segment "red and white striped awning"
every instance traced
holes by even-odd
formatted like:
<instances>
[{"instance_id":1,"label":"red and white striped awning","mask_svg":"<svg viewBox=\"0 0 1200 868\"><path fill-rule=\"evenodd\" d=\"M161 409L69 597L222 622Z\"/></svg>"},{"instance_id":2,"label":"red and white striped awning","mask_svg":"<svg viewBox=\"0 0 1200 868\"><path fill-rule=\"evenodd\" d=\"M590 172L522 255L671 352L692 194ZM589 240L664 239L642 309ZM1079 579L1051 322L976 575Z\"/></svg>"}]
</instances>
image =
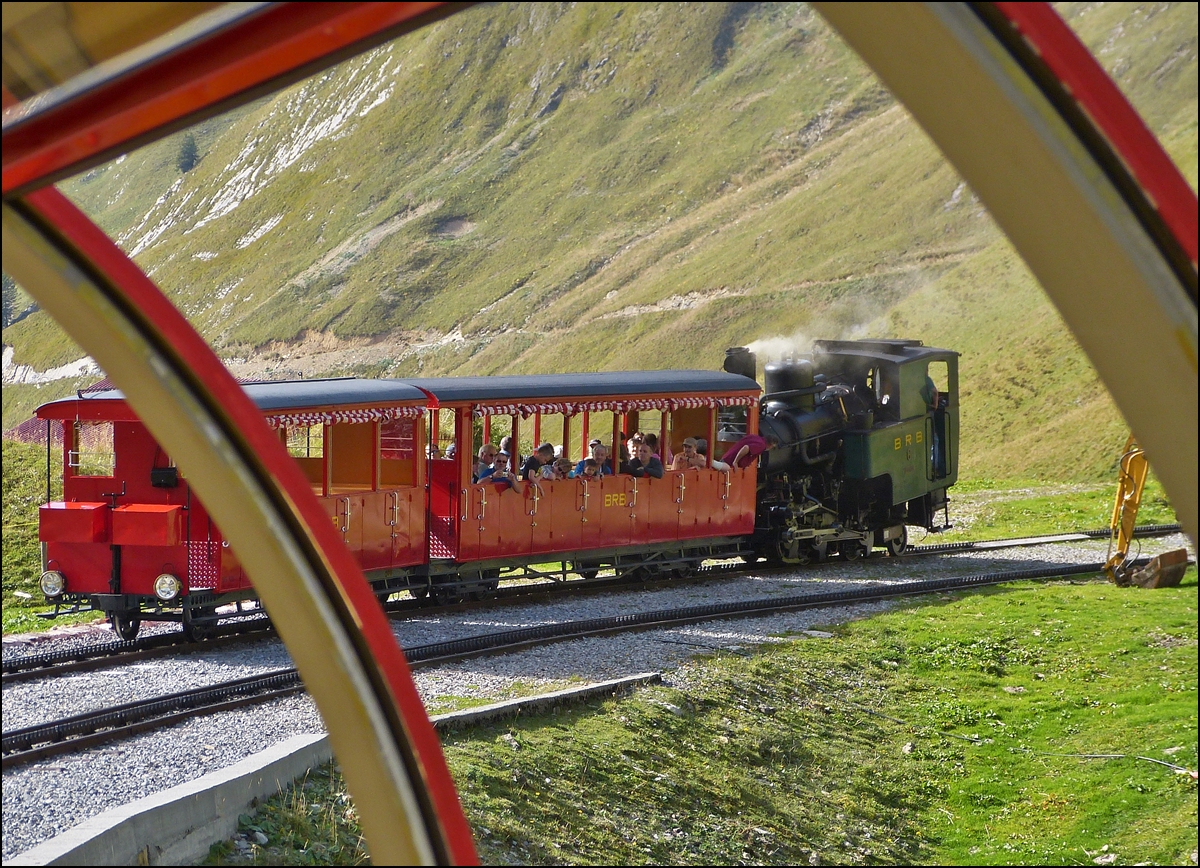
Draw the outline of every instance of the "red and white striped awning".
<instances>
[{"instance_id":1,"label":"red and white striped awning","mask_svg":"<svg viewBox=\"0 0 1200 868\"><path fill-rule=\"evenodd\" d=\"M614 400L616 399L582 402L516 403L489 405L474 405L473 412L474 417L519 415L524 419L536 414L560 414L571 416L586 412L612 412L619 413L649 411L655 410L669 412L679 409L746 406L751 406L757 402L757 396L745 395L741 396L697 396Z\"/></svg>"},{"instance_id":2,"label":"red and white striped awning","mask_svg":"<svg viewBox=\"0 0 1200 868\"><path fill-rule=\"evenodd\" d=\"M425 408L420 406L374 408L301 412L268 415L266 419L269 426L276 429L308 426L320 424L346 424L361 423L418 417L424 413Z\"/></svg>"}]
</instances>

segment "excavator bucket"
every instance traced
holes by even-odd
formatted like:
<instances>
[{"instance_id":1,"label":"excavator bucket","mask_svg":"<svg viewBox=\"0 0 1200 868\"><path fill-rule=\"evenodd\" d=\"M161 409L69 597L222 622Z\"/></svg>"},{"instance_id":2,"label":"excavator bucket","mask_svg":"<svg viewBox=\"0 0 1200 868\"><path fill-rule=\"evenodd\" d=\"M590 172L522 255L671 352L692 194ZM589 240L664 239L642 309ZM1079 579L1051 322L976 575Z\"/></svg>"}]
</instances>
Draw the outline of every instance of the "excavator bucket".
<instances>
[{"instance_id":1,"label":"excavator bucket","mask_svg":"<svg viewBox=\"0 0 1200 868\"><path fill-rule=\"evenodd\" d=\"M1178 587L1188 565L1188 554L1186 549L1177 549L1153 557L1147 565L1141 569L1128 572L1128 583L1149 589L1172 587Z\"/></svg>"}]
</instances>

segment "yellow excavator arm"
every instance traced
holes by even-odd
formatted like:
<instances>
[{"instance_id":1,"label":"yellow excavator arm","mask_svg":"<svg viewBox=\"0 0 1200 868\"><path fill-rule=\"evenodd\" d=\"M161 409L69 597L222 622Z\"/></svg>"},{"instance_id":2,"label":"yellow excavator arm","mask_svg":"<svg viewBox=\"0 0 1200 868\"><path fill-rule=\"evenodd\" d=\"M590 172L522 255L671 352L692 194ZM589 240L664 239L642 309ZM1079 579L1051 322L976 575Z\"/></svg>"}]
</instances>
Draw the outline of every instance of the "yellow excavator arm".
<instances>
[{"instance_id":1,"label":"yellow excavator arm","mask_svg":"<svg viewBox=\"0 0 1200 868\"><path fill-rule=\"evenodd\" d=\"M1105 568L1110 580L1121 586L1135 584L1146 588L1177 586L1187 565L1187 552L1183 549L1165 553L1154 558L1143 569L1134 570L1130 551L1149 468L1149 462L1135 437L1131 435L1128 439L1120 461L1117 491L1110 526L1110 539Z\"/></svg>"}]
</instances>

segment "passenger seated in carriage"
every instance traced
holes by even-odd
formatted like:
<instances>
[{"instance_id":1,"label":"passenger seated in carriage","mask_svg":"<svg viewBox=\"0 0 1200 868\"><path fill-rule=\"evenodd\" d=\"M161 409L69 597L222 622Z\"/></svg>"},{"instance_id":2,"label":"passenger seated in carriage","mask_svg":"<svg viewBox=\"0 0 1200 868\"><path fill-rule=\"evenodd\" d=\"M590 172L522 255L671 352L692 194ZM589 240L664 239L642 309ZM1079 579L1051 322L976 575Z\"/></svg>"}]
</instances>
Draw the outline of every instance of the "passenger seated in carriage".
<instances>
[{"instance_id":1,"label":"passenger seated in carriage","mask_svg":"<svg viewBox=\"0 0 1200 868\"><path fill-rule=\"evenodd\" d=\"M664 473L663 464L658 457L652 453L651 448L647 443L643 442L638 446L637 454L629 464L629 472L636 477L649 477L662 479Z\"/></svg>"},{"instance_id":2,"label":"passenger seated in carriage","mask_svg":"<svg viewBox=\"0 0 1200 868\"><path fill-rule=\"evenodd\" d=\"M608 450L600 439L591 439L589 446L591 454L591 459L595 460L599 467L601 468L600 473L604 475L612 475L613 471L607 462L608 456ZM575 467L575 475L578 476L582 475L585 464L588 458L584 458L577 463Z\"/></svg>"},{"instance_id":3,"label":"passenger seated in carriage","mask_svg":"<svg viewBox=\"0 0 1200 868\"><path fill-rule=\"evenodd\" d=\"M521 482L509 467L510 457L506 451L501 451L495 457L492 466L484 469L481 473L478 483L488 483L513 489L519 493L522 489Z\"/></svg>"},{"instance_id":4,"label":"passenger seated in carriage","mask_svg":"<svg viewBox=\"0 0 1200 868\"><path fill-rule=\"evenodd\" d=\"M701 468L705 467L705 459L697 451L698 443L696 438L688 437L682 443L682 452L676 454L671 464L671 470L676 471Z\"/></svg>"},{"instance_id":5,"label":"passenger seated in carriage","mask_svg":"<svg viewBox=\"0 0 1200 868\"><path fill-rule=\"evenodd\" d=\"M472 478L472 482L477 482L482 478L484 469L490 469L495 458L499 450L493 443L485 443L480 447L477 457L473 463Z\"/></svg>"},{"instance_id":6,"label":"passenger seated in carriage","mask_svg":"<svg viewBox=\"0 0 1200 868\"><path fill-rule=\"evenodd\" d=\"M520 478L525 481L535 481L543 477L543 467L551 464L554 459L554 448L552 444L544 441L537 449L533 455L526 459L520 470Z\"/></svg>"}]
</instances>

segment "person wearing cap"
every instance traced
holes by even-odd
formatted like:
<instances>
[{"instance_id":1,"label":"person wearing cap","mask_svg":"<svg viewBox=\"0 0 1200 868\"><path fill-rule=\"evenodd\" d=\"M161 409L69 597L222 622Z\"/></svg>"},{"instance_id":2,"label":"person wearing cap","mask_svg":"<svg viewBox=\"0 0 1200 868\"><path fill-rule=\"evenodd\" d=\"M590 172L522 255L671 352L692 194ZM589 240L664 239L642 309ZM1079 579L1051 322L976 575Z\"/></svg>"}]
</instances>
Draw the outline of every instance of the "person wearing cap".
<instances>
[{"instance_id":1,"label":"person wearing cap","mask_svg":"<svg viewBox=\"0 0 1200 868\"><path fill-rule=\"evenodd\" d=\"M603 475L612 475L613 472L607 461L608 455L608 451L601 440L597 439L592 439L589 443L590 457L597 462L601 469L599 473ZM588 459L584 458L575 465L575 477L582 476L585 468L585 463Z\"/></svg>"},{"instance_id":2,"label":"person wearing cap","mask_svg":"<svg viewBox=\"0 0 1200 868\"><path fill-rule=\"evenodd\" d=\"M697 451L698 444L696 438L689 437L684 439L682 446L683 451L675 455L671 465L671 470L684 470L705 467L705 460Z\"/></svg>"},{"instance_id":3,"label":"person wearing cap","mask_svg":"<svg viewBox=\"0 0 1200 868\"><path fill-rule=\"evenodd\" d=\"M512 471L509 465L510 457L508 451L500 451L495 457L492 465L483 469L480 474L479 483L490 483L513 489L519 493L521 489L520 481Z\"/></svg>"},{"instance_id":4,"label":"person wearing cap","mask_svg":"<svg viewBox=\"0 0 1200 868\"><path fill-rule=\"evenodd\" d=\"M552 463L554 459L554 448L552 443L546 442L540 444L534 453L521 465L520 478L525 481L535 481L542 477L542 467Z\"/></svg>"}]
</instances>

